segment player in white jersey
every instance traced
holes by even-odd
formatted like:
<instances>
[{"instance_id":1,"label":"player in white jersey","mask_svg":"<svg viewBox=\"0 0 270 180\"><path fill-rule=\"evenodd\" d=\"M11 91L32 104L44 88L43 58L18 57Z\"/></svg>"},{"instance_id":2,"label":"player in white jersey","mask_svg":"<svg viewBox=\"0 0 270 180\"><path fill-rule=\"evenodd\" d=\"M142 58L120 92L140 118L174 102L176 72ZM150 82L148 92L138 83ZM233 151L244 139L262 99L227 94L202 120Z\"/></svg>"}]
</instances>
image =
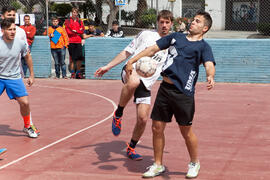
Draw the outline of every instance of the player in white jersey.
<instances>
[{"instance_id":1,"label":"player in white jersey","mask_svg":"<svg viewBox=\"0 0 270 180\"><path fill-rule=\"evenodd\" d=\"M7 6L3 7L1 13L2 13L1 18L4 19L11 18L15 20L16 16L16 9L13 7L5 7ZM27 39L25 31L21 28L17 26L16 27L16 37L17 37L23 40L27 43L27 47L28 46ZM0 36L2 36L1 26L0 29Z\"/></svg>"},{"instance_id":2,"label":"player in white jersey","mask_svg":"<svg viewBox=\"0 0 270 180\"><path fill-rule=\"evenodd\" d=\"M134 68L131 75L126 75L124 66L122 73L122 78L124 85L122 89L118 106L117 110L114 113L112 124L112 131L115 136L119 135L121 131L121 120L123 113L123 111L128 102L134 94L134 101L136 105L137 115L137 121L133 131L132 137L129 144L127 144L127 156L134 160L141 160L143 157L135 152L135 148L145 129L148 118L149 120L149 116L151 105L151 88L160 75L162 65L165 60L167 55L167 50L155 54L154 58L158 63L158 67L156 73L152 76L148 78L143 78L138 75ZM137 35L135 39L121 52L109 63L105 66L99 68L95 73L95 77L102 77L103 74L107 72L112 68L124 61L128 59L130 56L134 56L142 51L147 48L155 44L157 40L164 36L168 35L169 32L173 23L173 16L171 12L167 10L163 10L158 14L157 21L158 26L156 30L149 30L143 31Z\"/></svg>"}]
</instances>

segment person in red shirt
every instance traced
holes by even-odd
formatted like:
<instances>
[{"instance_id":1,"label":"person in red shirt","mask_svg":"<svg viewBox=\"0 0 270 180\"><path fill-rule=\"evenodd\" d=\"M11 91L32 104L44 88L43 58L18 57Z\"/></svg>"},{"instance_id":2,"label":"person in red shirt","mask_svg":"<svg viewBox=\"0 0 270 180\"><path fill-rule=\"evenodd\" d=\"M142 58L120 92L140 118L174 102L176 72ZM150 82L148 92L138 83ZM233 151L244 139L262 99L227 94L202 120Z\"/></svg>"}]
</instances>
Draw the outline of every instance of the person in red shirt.
<instances>
[{"instance_id":1,"label":"person in red shirt","mask_svg":"<svg viewBox=\"0 0 270 180\"><path fill-rule=\"evenodd\" d=\"M34 37L36 33L36 27L31 24L30 21L30 17L29 15L25 15L24 18L24 25L20 26L20 28L21 28L25 31L27 39L27 42L29 46L29 50L31 51L32 44L34 40ZM27 64L24 58L22 56L21 62L22 60L22 66L24 74L25 75L26 75L28 66L27 65Z\"/></svg>"},{"instance_id":2,"label":"person in red shirt","mask_svg":"<svg viewBox=\"0 0 270 180\"><path fill-rule=\"evenodd\" d=\"M68 50L72 60L71 61L70 67L71 71L71 78L83 79L82 78L82 76L80 70L83 58L82 49L82 43L81 45L82 40L82 36L84 32L84 26L82 21L80 19L79 21L78 15L79 11L78 8L72 8L72 16L69 18L65 20L65 28L69 38L69 43ZM76 75L75 72L75 63L76 65Z\"/></svg>"}]
</instances>

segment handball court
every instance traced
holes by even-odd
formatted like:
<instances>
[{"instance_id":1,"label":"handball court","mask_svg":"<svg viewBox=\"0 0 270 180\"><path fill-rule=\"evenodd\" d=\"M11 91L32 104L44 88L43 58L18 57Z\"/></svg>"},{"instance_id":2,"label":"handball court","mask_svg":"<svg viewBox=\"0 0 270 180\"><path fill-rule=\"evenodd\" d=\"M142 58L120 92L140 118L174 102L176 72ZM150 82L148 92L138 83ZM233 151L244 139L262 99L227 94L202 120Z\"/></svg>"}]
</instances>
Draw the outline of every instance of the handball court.
<instances>
[{"instance_id":1,"label":"handball court","mask_svg":"<svg viewBox=\"0 0 270 180\"><path fill-rule=\"evenodd\" d=\"M132 161L126 157L126 143L130 140L136 117L135 106L131 101L125 109L122 124L122 131L119 137L113 136L111 130L112 115L118 101L122 84L119 80L80 80L36 79L35 85L28 89L33 120L35 125L40 129L41 135L36 139L30 139L22 132L23 122L19 113L19 107L16 101L10 101L5 93L0 97L1 118L0 125L0 148L8 148L7 152L0 156L0 179L18 180L25 179L29 180L36 179L78 180L82 179L117 180L142 179L141 176L148 166L152 165L153 159L151 120L148 121L145 133L136 148L137 152L144 156L142 161ZM198 83L196 87L196 111L193 125L193 129L199 139L199 157L201 164L201 169L197 179L204 180L241 180L270 179L270 140L269 136L270 130L270 84L216 83L214 90L208 91L205 83ZM166 142L163 160L167 171L154 179L184 179L189 159L185 144L174 119L167 127L165 132ZM153 87L153 103L160 82Z\"/></svg>"}]
</instances>

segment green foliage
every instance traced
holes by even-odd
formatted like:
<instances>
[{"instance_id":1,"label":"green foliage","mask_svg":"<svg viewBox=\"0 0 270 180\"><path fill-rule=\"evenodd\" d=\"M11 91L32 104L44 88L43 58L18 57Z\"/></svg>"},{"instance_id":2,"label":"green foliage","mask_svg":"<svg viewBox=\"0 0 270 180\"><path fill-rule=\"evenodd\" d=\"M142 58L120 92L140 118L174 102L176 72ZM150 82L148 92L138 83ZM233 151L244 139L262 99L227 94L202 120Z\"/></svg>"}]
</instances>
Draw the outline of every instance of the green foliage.
<instances>
[{"instance_id":1,"label":"green foliage","mask_svg":"<svg viewBox=\"0 0 270 180\"><path fill-rule=\"evenodd\" d=\"M92 17L95 13L96 12L95 5L91 0L86 0L86 3L83 3L79 5L79 7L80 11L84 12L84 13L87 18L90 18L91 15Z\"/></svg>"},{"instance_id":2,"label":"green foliage","mask_svg":"<svg viewBox=\"0 0 270 180\"><path fill-rule=\"evenodd\" d=\"M16 1L12 1L11 4L11 6L15 8L16 10L16 11L22 7L20 3Z\"/></svg>"},{"instance_id":3,"label":"green foliage","mask_svg":"<svg viewBox=\"0 0 270 180\"><path fill-rule=\"evenodd\" d=\"M72 8L73 7L69 4L54 4L52 8L52 10L56 11L59 16L66 16L70 11L71 13Z\"/></svg>"},{"instance_id":4,"label":"green foliage","mask_svg":"<svg viewBox=\"0 0 270 180\"><path fill-rule=\"evenodd\" d=\"M155 26L157 17L156 12L156 10L154 9L150 9L146 10L143 14L142 16L141 14L141 18L143 26L147 28L151 28Z\"/></svg>"},{"instance_id":5,"label":"green foliage","mask_svg":"<svg viewBox=\"0 0 270 180\"><path fill-rule=\"evenodd\" d=\"M259 23L258 25L257 23L257 28L259 32L265 35L270 35L270 23Z\"/></svg>"},{"instance_id":6,"label":"green foliage","mask_svg":"<svg viewBox=\"0 0 270 180\"><path fill-rule=\"evenodd\" d=\"M126 22L133 22L135 17L134 16L134 11L128 12L124 10L121 10L121 19L125 21ZM119 19L119 12L117 12L116 19Z\"/></svg>"}]
</instances>

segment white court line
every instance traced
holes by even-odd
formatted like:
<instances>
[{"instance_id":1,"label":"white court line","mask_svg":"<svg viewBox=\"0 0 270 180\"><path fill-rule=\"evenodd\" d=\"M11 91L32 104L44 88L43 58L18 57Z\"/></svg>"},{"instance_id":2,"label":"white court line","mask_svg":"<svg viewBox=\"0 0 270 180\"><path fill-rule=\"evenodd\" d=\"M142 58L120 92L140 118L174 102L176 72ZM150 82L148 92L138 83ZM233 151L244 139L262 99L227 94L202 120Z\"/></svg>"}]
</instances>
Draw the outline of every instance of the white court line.
<instances>
[{"instance_id":1,"label":"white court line","mask_svg":"<svg viewBox=\"0 0 270 180\"><path fill-rule=\"evenodd\" d=\"M37 150L21 157L6 164L2 166L0 166L0 170L5 168L20 161L29 157L37 153L50 147L63 141L80 133L98 125L104 122L110 118L112 117L113 113L112 113L104 119L94 124L80 130L76 132L58 140L52 143ZM71 91L88 94L94 95L104 99L108 101L113 104L115 110L117 106L116 105L112 100L103 96L97 94L84 91L73 89L68 88L54 87L49 86L35 85L38 87L50 88L55 89L59 89Z\"/></svg>"}]
</instances>

